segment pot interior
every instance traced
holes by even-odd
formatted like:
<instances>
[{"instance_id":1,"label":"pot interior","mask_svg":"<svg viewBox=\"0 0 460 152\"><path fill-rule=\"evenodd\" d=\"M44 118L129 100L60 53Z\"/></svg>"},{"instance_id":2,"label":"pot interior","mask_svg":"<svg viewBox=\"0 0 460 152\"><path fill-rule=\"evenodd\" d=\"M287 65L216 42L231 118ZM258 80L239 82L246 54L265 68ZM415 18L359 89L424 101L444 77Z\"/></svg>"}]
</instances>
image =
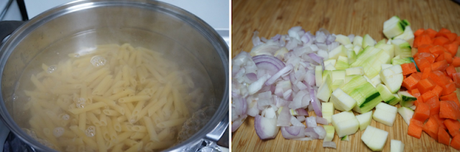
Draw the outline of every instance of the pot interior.
<instances>
[{"instance_id":1,"label":"pot interior","mask_svg":"<svg viewBox=\"0 0 460 152\"><path fill-rule=\"evenodd\" d=\"M184 80L181 84L194 89L188 89L188 94L192 94L197 90L201 90L202 96L191 99L187 104L188 116L185 120L185 126L181 123L180 127L173 128L169 136L181 136L180 138L174 137L176 143L158 149L175 148L193 140L189 138L203 137L226 113L228 102L227 88L228 82L227 70L228 48L223 47L224 42L213 32L207 31L211 28L192 15L169 5L157 2L135 2L115 1L111 2L97 1L95 2L86 2L72 3L49 11L35 18L15 32L2 49L3 69L1 85L2 96L4 105L2 115L10 128L21 138L30 144L36 146L40 149L44 145L50 146L51 141L46 141L49 137L39 137L39 135L46 136L46 133L36 133L49 131L56 128L47 128L33 129L31 118L37 115L31 108L37 104L33 102L35 98L25 92L38 89L31 78L43 71L59 65L59 61L69 61L75 53L83 55L92 52L102 45L118 45L129 44L134 47L141 47L158 52L167 63L176 65L190 77L191 81ZM60 113L65 113L74 121L80 118L80 114L74 114L67 109L59 109ZM55 141L65 141L71 140L59 135ZM72 123L61 126L67 131L71 132L69 128ZM155 127L158 135L165 129ZM145 125L145 121L139 121L136 125ZM61 83L57 77L55 83ZM53 97L54 93L46 94ZM42 124L42 127L52 125ZM86 124L91 125L89 119ZM134 108L136 103L131 103ZM143 143L144 148L148 143ZM97 117L102 120L101 116ZM56 103L52 101L48 103Z\"/></svg>"}]
</instances>

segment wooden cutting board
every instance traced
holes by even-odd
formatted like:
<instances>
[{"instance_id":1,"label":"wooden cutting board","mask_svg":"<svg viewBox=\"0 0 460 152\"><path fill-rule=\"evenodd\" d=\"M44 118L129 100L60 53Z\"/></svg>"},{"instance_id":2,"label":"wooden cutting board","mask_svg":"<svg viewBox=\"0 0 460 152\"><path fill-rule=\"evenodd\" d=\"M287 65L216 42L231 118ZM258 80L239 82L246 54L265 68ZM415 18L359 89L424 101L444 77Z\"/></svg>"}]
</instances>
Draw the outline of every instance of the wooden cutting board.
<instances>
[{"instance_id":1,"label":"wooden cutting board","mask_svg":"<svg viewBox=\"0 0 460 152\"><path fill-rule=\"evenodd\" d=\"M332 33L347 35L351 34L360 35L370 34L376 41L383 39L383 22L395 15L407 20L411 23L411 27L414 31L420 28L431 28L437 31L443 27L449 29L453 32L460 34L460 5L450 0L432 0L428 1L416 0L318 0L266 0L262 1L250 0L232 0L232 58L241 51L250 51L253 46L251 38L254 31L259 31L259 36L269 38L279 34L287 34L288 29L294 26L302 26L304 30L314 32L321 28L325 28ZM248 118L240 128L232 134L232 151L274 151L278 152L293 151L348 151L352 152L361 151L372 151L359 139L364 131L359 131L351 136L350 141L340 141L336 134L333 141L337 143L337 149L322 148L322 140L306 141L285 140L280 132L275 139L264 141L260 140L254 130L254 118ZM388 138L383 150L390 152L390 139L401 140L405 145L405 151L458 151L451 147L439 143L425 133L418 139L407 135L408 126L398 113L394 125L389 127L372 120L371 125L389 132ZM308 113L314 116L314 111Z\"/></svg>"}]
</instances>

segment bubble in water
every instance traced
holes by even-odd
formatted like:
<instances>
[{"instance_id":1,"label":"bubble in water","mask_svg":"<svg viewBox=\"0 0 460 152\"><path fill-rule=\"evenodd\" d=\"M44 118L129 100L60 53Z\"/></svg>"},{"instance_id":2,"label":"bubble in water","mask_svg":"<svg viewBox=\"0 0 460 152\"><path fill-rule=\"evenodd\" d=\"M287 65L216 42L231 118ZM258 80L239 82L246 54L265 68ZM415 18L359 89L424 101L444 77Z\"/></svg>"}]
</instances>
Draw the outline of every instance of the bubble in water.
<instances>
[{"instance_id":1,"label":"bubble in water","mask_svg":"<svg viewBox=\"0 0 460 152\"><path fill-rule=\"evenodd\" d=\"M12 97L13 101L19 98L18 97L17 95L13 95Z\"/></svg>"},{"instance_id":2,"label":"bubble in water","mask_svg":"<svg viewBox=\"0 0 460 152\"><path fill-rule=\"evenodd\" d=\"M95 135L95 127L94 126L90 126L86 129L85 134L89 137L94 137Z\"/></svg>"},{"instance_id":3,"label":"bubble in water","mask_svg":"<svg viewBox=\"0 0 460 152\"><path fill-rule=\"evenodd\" d=\"M65 129L61 127L57 127L53 130L53 134L55 137L59 137L62 136L65 130L63 130Z\"/></svg>"},{"instance_id":4,"label":"bubble in water","mask_svg":"<svg viewBox=\"0 0 460 152\"><path fill-rule=\"evenodd\" d=\"M90 61L91 62L93 66L97 67L105 65L106 61L106 59L104 57L100 56L93 56Z\"/></svg>"},{"instance_id":5,"label":"bubble in water","mask_svg":"<svg viewBox=\"0 0 460 152\"><path fill-rule=\"evenodd\" d=\"M76 103L76 107L79 108L84 108L85 104L83 103Z\"/></svg>"},{"instance_id":6,"label":"bubble in water","mask_svg":"<svg viewBox=\"0 0 460 152\"><path fill-rule=\"evenodd\" d=\"M71 117L67 114L64 114L64 116L63 114L61 118L64 120L69 120L70 118Z\"/></svg>"},{"instance_id":7,"label":"bubble in water","mask_svg":"<svg viewBox=\"0 0 460 152\"><path fill-rule=\"evenodd\" d=\"M52 65L48 67L47 72L50 73L54 72L57 68L55 65Z\"/></svg>"}]
</instances>

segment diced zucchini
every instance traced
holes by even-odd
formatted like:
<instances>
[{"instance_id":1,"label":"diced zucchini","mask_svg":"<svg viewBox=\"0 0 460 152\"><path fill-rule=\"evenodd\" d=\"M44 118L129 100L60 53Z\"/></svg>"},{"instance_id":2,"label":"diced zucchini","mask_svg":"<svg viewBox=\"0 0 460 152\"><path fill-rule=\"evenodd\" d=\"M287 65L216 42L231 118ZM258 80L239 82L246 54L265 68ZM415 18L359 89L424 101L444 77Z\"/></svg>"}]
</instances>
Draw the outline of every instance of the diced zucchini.
<instances>
[{"instance_id":1,"label":"diced zucchini","mask_svg":"<svg viewBox=\"0 0 460 152\"><path fill-rule=\"evenodd\" d=\"M362 45L363 43L363 37L359 36L355 36L353 41L353 45L361 47L364 45ZM360 52L355 53L357 54Z\"/></svg>"},{"instance_id":2,"label":"diced zucchini","mask_svg":"<svg viewBox=\"0 0 460 152\"><path fill-rule=\"evenodd\" d=\"M346 71L346 75L364 75L364 72L362 67L350 67L352 68L348 68L344 71Z\"/></svg>"},{"instance_id":3,"label":"diced zucchini","mask_svg":"<svg viewBox=\"0 0 460 152\"><path fill-rule=\"evenodd\" d=\"M411 57L412 55L410 43L402 39L396 39L392 40L392 42L393 46L394 44L395 50L395 56L400 55L401 58Z\"/></svg>"},{"instance_id":4,"label":"diced zucchini","mask_svg":"<svg viewBox=\"0 0 460 152\"><path fill-rule=\"evenodd\" d=\"M336 70L343 70L348 68L349 66L348 62L348 58L347 57L339 56L337 60L337 62L335 66Z\"/></svg>"},{"instance_id":5,"label":"diced zucchini","mask_svg":"<svg viewBox=\"0 0 460 152\"><path fill-rule=\"evenodd\" d=\"M315 66L315 78L316 86L321 86L323 82L322 74L323 72L322 67L320 64L319 66Z\"/></svg>"},{"instance_id":6,"label":"diced zucchini","mask_svg":"<svg viewBox=\"0 0 460 152\"><path fill-rule=\"evenodd\" d=\"M391 148L390 152L403 152L404 150L404 145L401 141L397 140L391 140L390 147Z\"/></svg>"},{"instance_id":7,"label":"diced zucchini","mask_svg":"<svg viewBox=\"0 0 460 152\"><path fill-rule=\"evenodd\" d=\"M342 56L346 57L347 55L347 49L342 45L341 45L337 47L336 48L329 52L329 59L336 59L340 56Z\"/></svg>"},{"instance_id":8,"label":"diced zucchini","mask_svg":"<svg viewBox=\"0 0 460 152\"><path fill-rule=\"evenodd\" d=\"M324 141L332 141L334 137L335 133L335 129L334 126L330 125L323 125L324 128L326 132L326 138L325 136Z\"/></svg>"},{"instance_id":9,"label":"diced zucchini","mask_svg":"<svg viewBox=\"0 0 460 152\"><path fill-rule=\"evenodd\" d=\"M402 117L407 124L408 126L410 123L410 121L413 116L414 112L413 110L407 107L400 107L399 109L398 107L398 112Z\"/></svg>"},{"instance_id":10,"label":"diced zucchini","mask_svg":"<svg viewBox=\"0 0 460 152\"><path fill-rule=\"evenodd\" d=\"M372 113L374 112L370 111L365 113L364 113L356 116L357 120L358 120L360 128L360 130L363 130L367 128L367 126L369 126L371 122L372 117Z\"/></svg>"},{"instance_id":11,"label":"diced zucchini","mask_svg":"<svg viewBox=\"0 0 460 152\"><path fill-rule=\"evenodd\" d=\"M365 48L369 46L372 46L372 48L375 44L376 43L374 39L368 34L366 34L363 38L363 46L361 47Z\"/></svg>"},{"instance_id":12,"label":"diced zucchini","mask_svg":"<svg viewBox=\"0 0 460 152\"><path fill-rule=\"evenodd\" d=\"M334 108L341 111L349 111L356 105L356 101L342 90L339 88L337 88L337 89L333 91L331 98L331 102L335 105Z\"/></svg>"},{"instance_id":13,"label":"diced zucchini","mask_svg":"<svg viewBox=\"0 0 460 152\"><path fill-rule=\"evenodd\" d=\"M335 41L341 43L343 45L351 44L351 42L349 38L347 38L349 37L344 35L338 34L340 35L336 35L336 37Z\"/></svg>"},{"instance_id":14,"label":"diced zucchini","mask_svg":"<svg viewBox=\"0 0 460 152\"><path fill-rule=\"evenodd\" d=\"M346 135L350 135L356 133L357 129L358 131L359 123L355 116L352 112L342 112L332 116L332 123L336 130L339 137L342 137Z\"/></svg>"},{"instance_id":15,"label":"diced zucchini","mask_svg":"<svg viewBox=\"0 0 460 152\"><path fill-rule=\"evenodd\" d=\"M417 100L417 98L413 96L406 91L399 91L398 94L400 96L401 100L401 106L406 107L410 107L414 105L413 102Z\"/></svg>"},{"instance_id":16,"label":"diced zucchini","mask_svg":"<svg viewBox=\"0 0 460 152\"><path fill-rule=\"evenodd\" d=\"M383 148L386 142L388 136L388 132L385 131L371 126L368 126L364 132L361 137L361 140L373 151L381 151Z\"/></svg>"},{"instance_id":17,"label":"diced zucchini","mask_svg":"<svg viewBox=\"0 0 460 152\"><path fill-rule=\"evenodd\" d=\"M326 102L322 103L322 108L321 106L322 110L323 118L327 120L327 123L331 123L332 119L332 115L334 114L334 106L332 102Z\"/></svg>"},{"instance_id":18,"label":"diced zucchini","mask_svg":"<svg viewBox=\"0 0 460 152\"><path fill-rule=\"evenodd\" d=\"M328 81L329 83L331 78L332 77L328 76L326 77L326 81L323 81L322 85L319 88L317 94L317 98L325 102L329 102L328 101L331 95L331 89L329 87Z\"/></svg>"},{"instance_id":19,"label":"diced zucchini","mask_svg":"<svg viewBox=\"0 0 460 152\"><path fill-rule=\"evenodd\" d=\"M376 109L373 115L374 120L375 120L386 125L391 127L393 124L395 120L397 111L397 108L393 106L389 105L385 103L379 103L376 107Z\"/></svg>"}]
</instances>

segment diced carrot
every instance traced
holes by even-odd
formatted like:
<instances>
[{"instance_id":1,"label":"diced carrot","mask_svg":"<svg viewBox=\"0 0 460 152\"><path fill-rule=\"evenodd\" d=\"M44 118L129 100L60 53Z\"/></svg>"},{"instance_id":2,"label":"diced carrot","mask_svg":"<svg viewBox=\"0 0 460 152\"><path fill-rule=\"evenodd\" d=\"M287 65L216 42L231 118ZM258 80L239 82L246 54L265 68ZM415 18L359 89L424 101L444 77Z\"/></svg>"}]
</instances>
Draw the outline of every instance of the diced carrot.
<instances>
[{"instance_id":1,"label":"diced carrot","mask_svg":"<svg viewBox=\"0 0 460 152\"><path fill-rule=\"evenodd\" d=\"M443 35L451 42L455 41L455 40L457 36L457 34L455 33L447 33Z\"/></svg>"},{"instance_id":2,"label":"diced carrot","mask_svg":"<svg viewBox=\"0 0 460 152\"><path fill-rule=\"evenodd\" d=\"M429 78L430 74L431 74L432 70L431 66L429 67L424 68L421 79L424 79Z\"/></svg>"},{"instance_id":3,"label":"diced carrot","mask_svg":"<svg viewBox=\"0 0 460 152\"><path fill-rule=\"evenodd\" d=\"M427 34L428 34L430 38L432 38L433 39L438 32L437 32L434 30L430 28L428 28L428 29L423 32Z\"/></svg>"},{"instance_id":4,"label":"diced carrot","mask_svg":"<svg viewBox=\"0 0 460 152\"><path fill-rule=\"evenodd\" d=\"M414 36L416 36L416 37L422 34L425 30L422 28L419 29L414 32Z\"/></svg>"},{"instance_id":5,"label":"diced carrot","mask_svg":"<svg viewBox=\"0 0 460 152\"><path fill-rule=\"evenodd\" d=\"M439 85L444 88L444 86L450 83L450 78L443 73L444 72L438 71L432 71L429 77L432 80L438 85Z\"/></svg>"},{"instance_id":6,"label":"diced carrot","mask_svg":"<svg viewBox=\"0 0 460 152\"><path fill-rule=\"evenodd\" d=\"M439 98L435 96L435 97L430 98L428 99L424 99L425 103L430 107L430 114L438 114L440 111L440 105Z\"/></svg>"},{"instance_id":7,"label":"diced carrot","mask_svg":"<svg viewBox=\"0 0 460 152\"><path fill-rule=\"evenodd\" d=\"M458 73L454 73L453 72L452 77L457 88L460 88L460 72Z\"/></svg>"},{"instance_id":8,"label":"diced carrot","mask_svg":"<svg viewBox=\"0 0 460 152\"><path fill-rule=\"evenodd\" d=\"M458 48L460 44L460 41L459 43L455 43L445 44L444 47L447 51L451 53L452 56L455 56L457 54ZM456 40L455 42L457 42Z\"/></svg>"},{"instance_id":9,"label":"diced carrot","mask_svg":"<svg viewBox=\"0 0 460 152\"><path fill-rule=\"evenodd\" d=\"M456 91L456 84L453 82L450 83L444 86L443 87L442 95L447 95L455 91Z\"/></svg>"},{"instance_id":10,"label":"diced carrot","mask_svg":"<svg viewBox=\"0 0 460 152\"><path fill-rule=\"evenodd\" d=\"M455 67L453 65L449 65L446 69L446 73L449 74L447 75L453 79L453 74L456 73L457 73Z\"/></svg>"},{"instance_id":11,"label":"diced carrot","mask_svg":"<svg viewBox=\"0 0 460 152\"><path fill-rule=\"evenodd\" d=\"M415 88L416 88L416 83L417 85L418 81L415 77L411 75L412 76L410 76L403 80L402 86L406 88L407 89L411 90Z\"/></svg>"},{"instance_id":12,"label":"diced carrot","mask_svg":"<svg viewBox=\"0 0 460 152\"><path fill-rule=\"evenodd\" d=\"M421 103L419 102L424 103L424 101L422 97L423 96L418 96L420 97L415 97L417 98L417 102L419 103Z\"/></svg>"},{"instance_id":13,"label":"diced carrot","mask_svg":"<svg viewBox=\"0 0 460 152\"><path fill-rule=\"evenodd\" d=\"M421 80L422 74L422 72L417 72L410 75L415 77L413 78L416 78L418 81Z\"/></svg>"},{"instance_id":14,"label":"diced carrot","mask_svg":"<svg viewBox=\"0 0 460 152\"><path fill-rule=\"evenodd\" d=\"M433 138L437 141L438 135L437 135L439 127L439 126L436 120L434 119L436 118L430 117L427 122L423 125L422 130L424 131Z\"/></svg>"},{"instance_id":15,"label":"diced carrot","mask_svg":"<svg viewBox=\"0 0 460 152\"><path fill-rule=\"evenodd\" d=\"M445 119L444 122L444 124L448 130L451 136L455 136L459 134L460 134L460 122L459 122L456 120L449 119Z\"/></svg>"},{"instance_id":16,"label":"diced carrot","mask_svg":"<svg viewBox=\"0 0 460 152\"><path fill-rule=\"evenodd\" d=\"M410 122L408 129L408 135L412 136L416 138L420 139L422 132L422 130L423 122L420 121L415 119L411 119Z\"/></svg>"},{"instance_id":17,"label":"diced carrot","mask_svg":"<svg viewBox=\"0 0 460 152\"><path fill-rule=\"evenodd\" d=\"M450 146L458 150L460 150L460 135L457 135L456 137L455 135L451 141Z\"/></svg>"},{"instance_id":18,"label":"diced carrot","mask_svg":"<svg viewBox=\"0 0 460 152\"><path fill-rule=\"evenodd\" d=\"M418 82L417 87L421 93L422 94L424 94L432 89L436 86L436 83L432 80L429 78L425 79L423 79ZM424 99L425 101L425 98Z\"/></svg>"},{"instance_id":19,"label":"diced carrot","mask_svg":"<svg viewBox=\"0 0 460 152\"><path fill-rule=\"evenodd\" d=\"M447 62L447 63L451 64L453 60L453 57L451 53L447 51L443 53L444 58Z\"/></svg>"},{"instance_id":20,"label":"diced carrot","mask_svg":"<svg viewBox=\"0 0 460 152\"><path fill-rule=\"evenodd\" d=\"M421 52L423 53L418 53L418 56L416 57L421 58L426 58L427 61L428 59L429 63L434 63L436 58L435 55L431 54L433 53L425 52Z\"/></svg>"},{"instance_id":21,"label":"diced carrot","mask_svg":"<svg viewBox=\"0 0 460 152\"><path fill-rule=\"evenodd\" d=\"M413 117L413 119L419 120L419 121L423 122L427 119L429 118L430 114L430 108L427 104L420 102L418 102L418 104L415 110Z\"/></svg>"},{"instance_id":22,"label":"diced carrot","mask_svg":"<svg viewBox=\"0 0 460 152\"><path fill-rule=\"evenodd\" d=\"M441 86L437 85L432 89L432 91L437 97L438 99L440 97L443 89Z\"/></svg>"},{"instance_id":23,"label":"diced carrot","mask_svg":"<svg viewBox=\"0 0 460 152\"><path fill-rule=\"evenodd\" d=\"M421 95L418 89L414 88L416 89L412 89L411 91L411 95L412 95L417 98L417 97L421 96Z\"/></svg>"},{"instance_id":24,"label":"diced carrot","mask_svg":"<svg viewBox=\"0 0 460 152\"><path fill-rule=\"evenodd\" d=\"M420 45L421 43L421 39L422 41L421 36L417 36L414 38L413 47L416 48L417 48L422 45Z\"/></svg>"},{"instance_id":25,"label":"diced carrot","mask_svg":"<svg viewBox=\"0 0 460 152\"><path fill-rule=\"evenodd\" d=\"M421 95L424 101L426 101L431 98L436 97L436 94L434 93L433 92L431 89L429 90Z\"/></svg>"},{"instance_id":26,"label":"diced carrot","mask_svg":"<svg viewBox=\"0 0 460 152\"><path fill-rule=\"evenodd\" d=\"M405 64L401 64L402 72L403 70L403 75L408 75L414 73L418 72L417 71L415 67L414 63L403 63Z\"/></svg>"},{"instance_id":27,"label":"diced carrot","mask_svg":"<svg viewBox=\"0 0 460 152\"><path fill-rule=\"evenodd\" d=\"M445 60L445 56L444 53L441 53L438 57L437 55L435 62L437 62ZM449 52L449 54L450 54L450 53Z\"/></svg>"},{"instance_id":28,"label":"diced carrot","mask_svg":"<svg viewBox=\"0 0 460 152\"><path fill-rule=\"evenodd\" d=\"M420 39L420 41L418 45L419 46L427 44L433 44L433 41L431 37L425 34L423 34L419 37Z\"/></svg>"},{"instance_id":29,"label":"diced carrot","mask_svg":"<svg viewBox=\"0 0 460 152\"><path fill-rule=\"evenodd\" d=\"M460 45L460 36L459 36L455 39L455 43L459 45Z\"/></svg>"},{"instance_id":30,"label":"diced carrot","mask_svg":"<svg viewBox=\"0 0 460 152\"><path fill-rule=\"evenodd\" d=\"M439 70L440 71L445 71L445 70L449 65L446 60L442 60L444 61L439 61L432 64L431 67L433 71Z\"/></svg>"},{"instance_id":31,"label":"diced carrot","mask_svg":"<svg viewBox=\"0 0 460 152\"><path fill-rule=\"evenodd\" d=\"M444 34L449 33L451 33L451 31L445 28L443 28L440 30L439 31L435 36L436 37L440 36L444 36Z\"/></svg>"},{"instance_id":32,"label":"diced carrot","mask_svg":"<svg viewBox=\"0 0 460 152\"><path fill-rule=\"evenodd\" d=\"M419 53L424 52L430 52L430 48L434 47L433 46L432 44L426 44L418 47L418 51Z\"/></svg>"},{"instance_id":33,"label":"diced carrot","mask_svg":"<svg viewBox=\"0 0 460 152\"><path fill-rule=\"evenodd\" d=\"M437 36L439 37L435 37L432 42L433 45L441 45L441 46L445 44L448 44L449 43L449 39L445 38L447 37L441 36Z\"/></svg>"},{"instance_id":34,"label":"diced carrot","mask_svg":"<svg viewBox=\"0 0 460 152\"><path fill-rule=\"evenodd\" d=\"M460 108L459 98L458 100L457 94L458 93L454 92L453 93L446 95L440 97L440 100L445 101L454 101Z\"/></svg>"},{"instance_id":35,"label":"diced carrot","mask_svg":"<svg viewBox=\"0 0 460 152\"><path fill-rule=\"evenodd\" d=\"M450 136L446 131L446 130L440 127L438 130L438 142L446 145L449 146L450 140Z\"/></svg>"},{"instance_id":36,"label":"diced carrot","mask_svg":"<svg viewBox=\"0 0 460 152\"><path fill-rule=\"evenodd\" d=\"M455 120L460 118L460 109L458 105L453 101L440 101L440 109L439 116L440 118L453 119Z\"/></svg>"},{"instance_id":37,"label":"diced carrot","mask_svg":"<svg viewBox=\"0 0 460 152\"><path fill-rule=\"evenodd\" d=\"M440 118L439 115L440 114L435 114L430 117L432 117L436 118L438 124L440 128L445 129L443 130L447 130L447 128L444 124L444 120L446 120L444 118Z\"/></svg>"},{"instance_id":38,"label":"diced carrot","mask_svg":"<svg viewBox=\"0 0 460 152\"><path fill-rule=\"evenodd\" d=\"M453 59L452 64L454 67L459 67L460 65L460 57L455 56Z\"/></svg>"},{"instance_id":39,"label":"diced carrot","mask_svg":"<svg viewBox=\"0 0 460 152\"><path fill-rule=\"evenodd\" d=\"M441 46L443 45L436 45L431 48L430 49L430 54L431 52L434 56L435 54L435 57L439 57L438 56L446 51L448 51L443 47Z\"/></svg>"},{"instance_id":40,"label":"diced carrot","mask_svg":"<svg viewBox=\"0 0 460 152\"><path fill-rule=\"evenodd\" d=\"M421 72L424 72L424 69L428 67L431 67L432 62L431 64L426 58L416 58L415 61L417 65Z\"/></svg>"}]
</instances>

